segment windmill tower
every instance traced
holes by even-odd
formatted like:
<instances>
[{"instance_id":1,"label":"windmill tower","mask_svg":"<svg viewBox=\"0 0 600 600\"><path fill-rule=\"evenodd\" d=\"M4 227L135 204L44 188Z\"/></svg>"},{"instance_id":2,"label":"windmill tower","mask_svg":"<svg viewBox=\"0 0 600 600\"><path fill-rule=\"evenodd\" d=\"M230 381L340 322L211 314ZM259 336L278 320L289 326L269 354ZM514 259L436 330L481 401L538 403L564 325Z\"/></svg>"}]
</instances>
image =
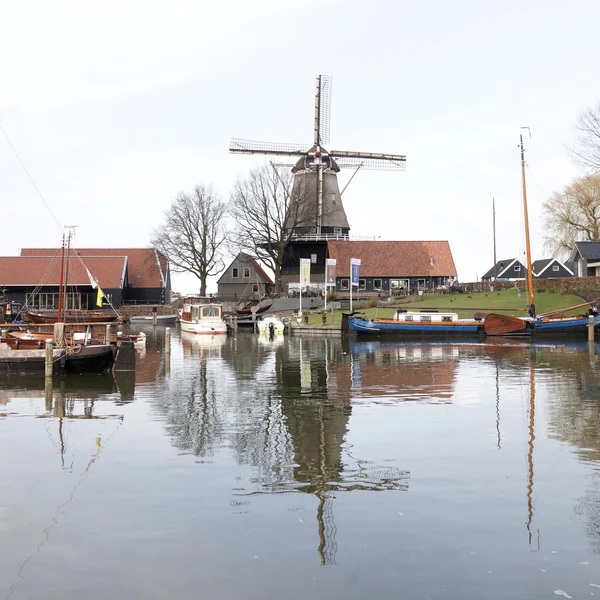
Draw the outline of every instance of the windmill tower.
<instances>
[{"instance_id":1,"label":"windmill tower","mask_svg":"<svg viewBox=\"0 0 600 600\"><path fill-rule=\"evenodd\" d=\"M298 216L289 225L291 236L289 247L282 268L282 279L292 280L299 271L299 257L317 257L311 267L311 274L324 274L328 239L348 239L350 227L342 202L342 195L348 184L340 192L337 175L341 168L355 168L350 181L359 169L372 170L405 170L406 155L402 155L326 149L330 139L331 76L319 75L316 83L313 144L307 150L305 144L272 143L233 138L230 143L230 153L290 157L297 158L297 163L291 165L294 179L291 195L291 205L297 204L293 213Z\"/></svg>"}]
</instances>

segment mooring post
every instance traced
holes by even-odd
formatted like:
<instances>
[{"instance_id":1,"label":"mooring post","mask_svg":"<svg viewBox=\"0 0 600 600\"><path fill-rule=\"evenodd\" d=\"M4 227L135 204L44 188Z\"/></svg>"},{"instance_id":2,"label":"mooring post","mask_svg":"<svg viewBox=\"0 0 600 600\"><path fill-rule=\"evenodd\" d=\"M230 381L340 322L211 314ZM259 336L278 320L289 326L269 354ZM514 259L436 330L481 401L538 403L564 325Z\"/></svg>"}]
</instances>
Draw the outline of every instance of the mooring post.
<instances>
[{"instance_id":1,"label":"mooring post","mask_svg":"<svg viewBox=\"0 0 600 600\"><path fill-rule=\"evenodd\" d=\"M165 354L167 358L170 356L171 344L171 330L168 326L165 330Z\"/></svg>"},{"instance_id":2,"label":"mooring post","mask_svg":"<svg viewBox=\"0 0 600 600\"><path fill-rule=\"evenodd\" d=\"M158 307L154 306L152 308L152 315L153 319L152 322L153 326L156 326L157 324L157 308Z\"/></svg>"},{"instance_id":3,"label":"mooring post","mask_svg":"<svg viewBox=\"0 0 600 600\"><path fill-rule=\"evenodd\" d=\"M45 374L46 378L52 378L53 372L53 343L51 339L47 339L46 342L45 367Z\"/></svg>"},{"instance_id":4,"label":"mooring post","mask_svg":"<svg viewBox=\"0 0 600 600\"><path fill-rule=\"evenodd\" d=\"M111 325L109 324L107 324L105 330L106 340L106 345L110 345L111 331Z\"/></svg>"},{"instance_id":5,"label":"mooring post","mask_svg":"<svg viewBox=\"0 0 600 600\"><path fill-rule=\"evenodd\" d=\"M594 315L589 315L588 318L588 341L594 342L594 339L595 332L594 328L595 324L595 320Z\"/></svg>"},{"instance_id":6,"label":"mooring post","mask_svg":"<svg viewBox=\"0 0 600 600\"><path fill-rule=\"evenodd\" d=\"M45 377L45 407L47 412L50 413L53 407L53 396L52 377Z\"/></svg>"}]
</instances>

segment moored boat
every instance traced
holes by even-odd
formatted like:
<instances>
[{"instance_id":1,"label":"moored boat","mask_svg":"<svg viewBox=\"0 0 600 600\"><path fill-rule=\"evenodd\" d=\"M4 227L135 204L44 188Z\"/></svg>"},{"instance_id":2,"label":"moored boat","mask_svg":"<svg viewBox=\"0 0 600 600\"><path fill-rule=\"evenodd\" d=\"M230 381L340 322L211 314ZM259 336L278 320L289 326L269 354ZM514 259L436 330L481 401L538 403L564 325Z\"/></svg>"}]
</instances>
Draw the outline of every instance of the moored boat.
<instances>
[{"instance_id":1,"label":"moored boat","mask_svg":"<svg viewBox=\"0 0 600 600\"><path fill-rule=\"evenodd\" d=\"M72 323L104 323L115 322L122 318L115 312L88 310L68 310L61 313L61 322ZM38 311L34 311L24 308L21 312L22 319L36 324L50 324L58 322L58 310Z\"/></svg>"},{"instance_id":2,"label":"moored boat","mask_svg":"<svg viewBox=\"0 0 600 600\"><path fill-rule=\"evenodd\" d=\"M168 324L177 322L178 315L176 314L156 315L142 315L132 316L128 319L131 323L146 324L153 324L155 317L157 324Z\"/></svg>"},{"instance_id":3,"label":"moored boat","mask_svg":"<svg viewBox=\"0 0 600 600\"><path fill-rule=\"evenodd\" d=\"M534 300L531 253L529 232L523 138L521 134L520 142L523 202L527 264L527 288L529 303L527 309L529 316L519 317L494 313L475 315L473 319L460 319L456 313L439 313L435 311L424 311L418 312L398 311L392 319L368 319L355 313L342 315L342 333L353 332L357 334L379 335L386 334L409 336L436 335L454 337L467 335L508 336L523 336L588 335L590 323L596 331L600 326L600 317L596 308L590 308L588 314L572 316L561 316L561 314L596 303L589 302L572 307L561 309L545 315L537 315Z\"/></svg>"},{"instance_id":4,"label":"moored boat","mask_svg":"<svg viewBox=\"0 0 600 600\"><path fill-rule=\"evenodd\" d=\"M455 313L424 311L420 312L396 311L392 319L369 319L359 314L344 314L342 318L342 332L348 331L359 334L380 335L433 336L476 336L484 333L483 321L479 319L462 319Z\"/></svg>"},{"instance_id":5,"label":"moored boat","mask_svg":"<svg viewBox=\"0 0 600 600\"><path fill-rule=\"evenodd\" d=\"M58 375L70 373L100 373L110 370L114 362L115 356L114 350L110 345L94 344L87 345L76 345L53 349L53 373ZM34 339L2 338L0 342L0 374L10 374L15 373L32 374L45 372L46 349L44 341Z\"/></svg>"},{"instance_id":6,"label":"moored boat","mask_svg":"<svg viewBox=\"0 0 600 600\"><path fill-rule=\"evenodd\" d=\"M272 306L273 302L272 298L265 298L258 302L253 303L249 303L238 309L236 309L236 314L239 316L249 316L253 314L260 314L268 310Z\"/></svg>"},{"instance_id":7,"label":"moored boat","mask_svg":"<svg viewBox=\"0 0 600 600\"><path fill-rule=\"evenodd\" d=\"M184 332L203 335L221 335L227 333L227 326L223 318L222 306L220 304L212 303L210 298L194 297L189 297L184 299L184 304L181 312L180 321L181 331Z\"/></svg>"},{"instance_id":8,"label":"moored boat","mask_svg":"<svg viewBox=\"0 0 600 600\"><path fill-rule=\"evenodd\" d=\"M257 322L257 326L259 334L264 335L284 335L285 326L282 320L276 316L268 316L259 318Z\"/></svg>"}]
</instances>

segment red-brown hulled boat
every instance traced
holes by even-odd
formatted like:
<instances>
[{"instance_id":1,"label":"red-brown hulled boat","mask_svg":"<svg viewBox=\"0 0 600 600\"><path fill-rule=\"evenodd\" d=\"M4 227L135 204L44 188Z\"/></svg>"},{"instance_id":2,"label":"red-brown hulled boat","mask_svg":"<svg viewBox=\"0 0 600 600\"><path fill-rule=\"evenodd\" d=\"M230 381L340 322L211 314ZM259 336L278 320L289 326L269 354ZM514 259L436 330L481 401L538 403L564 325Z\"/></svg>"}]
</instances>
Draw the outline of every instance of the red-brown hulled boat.
<instances>
[{"instance_id":1,"label":"red-brown hulled boat","mask_svg":"<svg viewBox=\"0 0 600 600\"><path fill-rule=\"evenodd\" d=\"M61 322L72 323L109 323L118 321L122 318L115 312L88 310L69 310L62 312L61 318ZM58 310L38 311L39 312L23 309L21 315L23 320L38 324L50 324L58 322Z\"/></svg>"}]
</instances>

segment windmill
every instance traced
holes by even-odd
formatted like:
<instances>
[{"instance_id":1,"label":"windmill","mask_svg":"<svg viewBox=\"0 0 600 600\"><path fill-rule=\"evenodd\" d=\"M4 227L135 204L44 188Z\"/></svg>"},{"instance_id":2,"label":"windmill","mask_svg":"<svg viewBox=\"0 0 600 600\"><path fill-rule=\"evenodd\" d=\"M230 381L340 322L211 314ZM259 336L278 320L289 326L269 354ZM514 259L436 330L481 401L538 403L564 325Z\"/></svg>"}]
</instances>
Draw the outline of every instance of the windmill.
<instances>
[{"instance_id":1,"label":"windmill","mask_svg":"<svg viewBox=\"0 0 600 600\"><path fill-rule=\"evenodd\" d=\"M359 169L374 170L405 170L406 155L337 150L328 150L324 147L330 143L331 76L318 75L316 85L313 145L307 149L305 144L270 143L233 138L230 143L230 153L276 156L298 157L297 163L293 166L294 180L291 195L292 201L301 202L304 208L300 220L292 225L296 233L315 234L318 238L329 233L347 235L350 227L340 198L347 186L340 193L336 175L342 167L355 168L351 180Z\"/></svg>"}]
</instances>

